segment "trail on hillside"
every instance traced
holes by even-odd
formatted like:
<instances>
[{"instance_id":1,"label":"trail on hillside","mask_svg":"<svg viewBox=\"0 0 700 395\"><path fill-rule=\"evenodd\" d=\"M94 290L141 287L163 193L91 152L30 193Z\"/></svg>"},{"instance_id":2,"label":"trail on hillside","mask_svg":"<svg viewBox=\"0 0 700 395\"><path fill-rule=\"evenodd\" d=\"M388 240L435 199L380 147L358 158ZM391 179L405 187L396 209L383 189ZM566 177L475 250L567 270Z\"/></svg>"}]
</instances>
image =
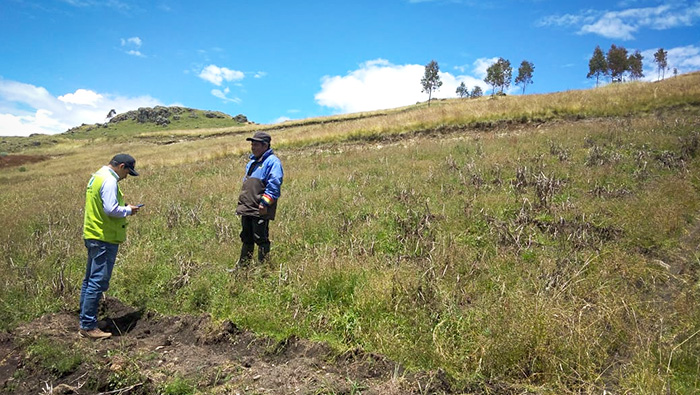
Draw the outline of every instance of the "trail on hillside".
<instances>
[{"instance_id":1,"label":"trail on hillside","mask_svg":"<svg viewBox=\"0 0 700 395\"><path fill-rule=\"evenodd\" d=\"M134 309L113 298L106 298L101 311L108 319L102 322L105 330L113 334L112 338L100 342L81 338L77 331L78 319L76 311L46 315L0 336L0 393L31 394L143 394L156 393L176 377L185 380L200 393L243 394L316 394L320 393L349 394L357 393L372 394L454 393L442 372L407 372L402 366L379 355L352 349L338 356L325 344L292 337L280 342L241 329L230 321L214 324L208 316L162 316ZM50 358L32 352L31 345L44 338L59 349L78 351L83 361L76 367L63 375L50 367Z\"/></svg>"}]
</instances>

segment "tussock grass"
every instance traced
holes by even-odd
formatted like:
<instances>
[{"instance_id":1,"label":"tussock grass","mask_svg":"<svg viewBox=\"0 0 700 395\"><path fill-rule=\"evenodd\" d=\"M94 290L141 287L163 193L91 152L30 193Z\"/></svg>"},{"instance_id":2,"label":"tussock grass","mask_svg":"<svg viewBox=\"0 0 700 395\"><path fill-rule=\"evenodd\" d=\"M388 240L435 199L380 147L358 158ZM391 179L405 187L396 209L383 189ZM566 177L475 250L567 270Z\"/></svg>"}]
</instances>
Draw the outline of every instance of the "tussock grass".
<instances>
[{"instance_id":1,"label":"tussock grass","mask_svg":"<svg viewBox=\"0 0 700 395\"><path fill-rule=\"evenodd\" d=\"M129 221L129 239L121 248L110 294L128 303L167 314L202 311L279 339L292 335L327 341L338 349L359 348L387 355L413 369L444 369L460 389L540 393L691 393L700 388L699 281L700 210L698 74L654 84L629 84L549 95L437 102L429 108L408 108L331 122L310 120L271 130L274 145L286 168L278 219L272 223L273 255L271 262L228 273L238 256L240 224L234 212L248 146L239 131L190 139L201 132L181 132L182 142L161 145L158 140L92 141L88 148L59 144L42 150L56 158L27 166L27 172L0 169L0 275L0 325L7 329L48 311L76 308L85 257L81 234L84 185L92 171L119 150L135 155L143 177L127 179L123 185L128 202L146 202L143 212Z\"/></svg>"}]
</instances>

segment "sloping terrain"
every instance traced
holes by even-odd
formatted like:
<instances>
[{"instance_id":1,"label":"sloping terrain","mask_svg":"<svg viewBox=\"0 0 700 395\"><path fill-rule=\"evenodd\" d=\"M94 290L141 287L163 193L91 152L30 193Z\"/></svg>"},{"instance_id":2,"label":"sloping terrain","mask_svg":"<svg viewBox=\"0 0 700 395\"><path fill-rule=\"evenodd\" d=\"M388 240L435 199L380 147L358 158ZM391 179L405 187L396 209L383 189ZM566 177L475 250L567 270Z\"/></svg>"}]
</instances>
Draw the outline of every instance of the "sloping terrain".
<instances>
[{"instance_id":1,"label":"sloping terrain","mask_svg":"<svg viewBox=\"0 0 700 395\"><path fill-rule=\"evenodd\" d=\"M700 73L654 83L613 84L600 89L543 95L455 100L376 114L306 120L276 125L239 125L218 127L207 118L173 120L169 129L132 120L65 136L0 139L0 156L47 156L49 160L0 168L0 393L156 394L395 393L544 394L628 393L632 394L697 393L700 386L699 280L700 254ZM129 200L147 203L142 214L130 221L129 240L119 255L121 268L115 278L102 312L103 326L115 336L97 343L78 337L76 303L85 263L81 234L85 182L91 171L117 151L136 156L142 176L125 182ZM284 213L274 224L275 252L272 261L224 276L239 254L238 219L234 214L241 173L248 159L247 134L260 128L274 134L275 150L285 164Z\"/></svg>"},{"instance_id":2,"label":"sloping terrain","mask_svg":"<svg viewBox=\"0 0 700 395\"><path fill-rule=\"evenodd\" d=\"M9 167L20 166L24 164L41 162L50 158L48 156L36 155L25 155L17 154L15 155L8 155L0 156L0 168L5 167Z\"/></svg>"}]
</instances>

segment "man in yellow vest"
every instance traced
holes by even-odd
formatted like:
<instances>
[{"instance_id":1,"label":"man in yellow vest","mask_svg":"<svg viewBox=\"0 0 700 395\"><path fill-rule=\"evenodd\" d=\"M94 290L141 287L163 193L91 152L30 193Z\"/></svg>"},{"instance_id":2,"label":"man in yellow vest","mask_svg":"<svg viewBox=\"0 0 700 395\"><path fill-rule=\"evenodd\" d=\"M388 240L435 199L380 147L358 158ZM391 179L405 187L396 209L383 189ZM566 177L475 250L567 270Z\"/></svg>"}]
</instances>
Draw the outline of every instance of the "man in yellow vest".
<instances>
[{"instance_id":1,"label":"man in yellow vest","mask_svg":"<svg viewBox=\"0 0 700 395\"><path fill-rule=\"evenodd\" d=\"M100 330L97 325L97 319L99 303L103 293L108 290L110 281L118 250L119 244L126 239L126 216L135 215L142 205L134 205L126 204L122 193L118 185L118 181L126 179L128 175L138 176L135 167L135 159L127 154L118 154L113 157L109 163L93 174L87 186L85 205L83 236L88 255L86 271L81 290L80 303L80 334L85 337L96 339L102 339L110 337L111 333Z\"/></svg>"}]
</instances>

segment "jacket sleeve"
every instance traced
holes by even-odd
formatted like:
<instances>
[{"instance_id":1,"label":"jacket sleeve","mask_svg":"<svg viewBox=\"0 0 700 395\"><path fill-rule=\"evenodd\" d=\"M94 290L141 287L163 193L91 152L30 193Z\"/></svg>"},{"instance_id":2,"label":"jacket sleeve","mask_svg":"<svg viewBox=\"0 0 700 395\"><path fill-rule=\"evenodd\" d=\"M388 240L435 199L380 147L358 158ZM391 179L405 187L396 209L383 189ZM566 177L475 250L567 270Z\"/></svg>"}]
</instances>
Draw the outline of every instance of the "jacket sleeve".
<instances>
[{"instance_id":1,"label":"jacket sleeve","mask_svg":"<svg viewBox=\"0 0 700 395\"><path fill-rule=\"evenodd\" d=\"M283 180L283 170L282 165L279 159L275 158L276 160L272 161L266 181L265 191L260 202L266 206L270 206L276 203L281 194L281 187Z\"/></svg>"}]
</instances>

